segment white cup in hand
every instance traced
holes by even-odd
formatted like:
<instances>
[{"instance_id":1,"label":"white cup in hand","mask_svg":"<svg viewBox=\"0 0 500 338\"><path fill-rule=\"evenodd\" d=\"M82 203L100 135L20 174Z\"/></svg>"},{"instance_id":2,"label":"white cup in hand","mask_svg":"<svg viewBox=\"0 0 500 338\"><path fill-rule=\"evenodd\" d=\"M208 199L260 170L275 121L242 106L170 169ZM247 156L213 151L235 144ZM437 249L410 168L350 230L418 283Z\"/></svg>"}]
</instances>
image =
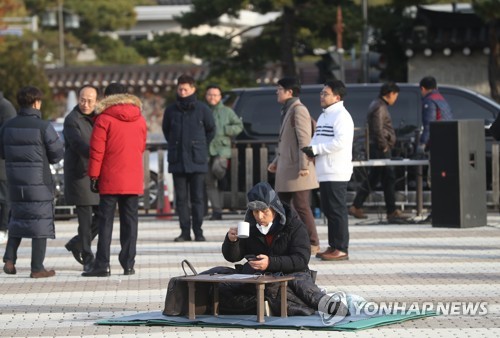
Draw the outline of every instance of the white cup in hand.
<instances>
[{"instance_id":1,"label":"white cup in hand","mask_svg":"<svg viewBox=\"0 0 500 338\"><path fill-rule=\"evenodd\" d=\"M247 222L242 221L238 223L238 231L237 233L239 238L248 238L249 236L250 224Z\"/></svg>"}]
</instances>

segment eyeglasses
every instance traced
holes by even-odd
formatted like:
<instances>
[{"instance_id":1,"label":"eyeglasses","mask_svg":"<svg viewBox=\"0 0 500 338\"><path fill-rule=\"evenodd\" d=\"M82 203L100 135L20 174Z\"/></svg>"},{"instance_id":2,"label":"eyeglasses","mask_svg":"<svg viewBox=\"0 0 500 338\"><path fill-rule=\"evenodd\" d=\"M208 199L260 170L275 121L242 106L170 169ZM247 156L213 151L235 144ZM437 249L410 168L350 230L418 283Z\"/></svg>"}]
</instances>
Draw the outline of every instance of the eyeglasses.
<instances>
[{"instance_id":1,"label":"eyeglasses","mask_svg":"<svg viewBox=\"0 0 500 338\"><path fill-rule=\"evenodd\" d=\"M334 95L332 93L324 92L326 91L322 91L318 94L322 97L325 97L330 95Z\"/></svg>"},{"instance_id":2,"label":"eyeglasses","mask_svg":"<svg viewBox=\"0 0 500 338\"><path fill-rule=\"evenodd\" d=\"M86 104L90 105L94 103L95 101L92 99L79 99L79 103L83 105Z\"/></svg>"}]
</instances>

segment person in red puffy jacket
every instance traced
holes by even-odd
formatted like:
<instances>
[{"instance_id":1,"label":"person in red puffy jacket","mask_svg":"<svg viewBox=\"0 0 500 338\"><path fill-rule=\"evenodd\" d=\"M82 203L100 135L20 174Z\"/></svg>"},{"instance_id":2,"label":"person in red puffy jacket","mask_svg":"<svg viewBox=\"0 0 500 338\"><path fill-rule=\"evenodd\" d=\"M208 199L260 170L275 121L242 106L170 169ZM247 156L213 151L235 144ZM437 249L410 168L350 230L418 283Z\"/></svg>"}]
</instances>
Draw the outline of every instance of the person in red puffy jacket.
<instances>
[{"instance_id":1,"label":"person in red puffy jacket","mask_svg":"<svg viewBox=\"0 0 500 338\"><path fill-rule=\"evenodd\" d=\"M146 145L147 129L145 120L141 113L141 102L136 96L128 94L126 86L116 83L112 83L104 91L105 98L96 106L96 119L90 142L90 154L88 174L91 179L91 189L100 193L100 199L98 220L99 236L95 261L93 267L88 271L81 273L86 277L104 277L110 275L110 249L114 215L117 202L119 209L121 250L119 256L119 260L125 275L134 275L134 271L138 225L138 197L143 194L143 155Z\"/></svg>"}]
</instances>

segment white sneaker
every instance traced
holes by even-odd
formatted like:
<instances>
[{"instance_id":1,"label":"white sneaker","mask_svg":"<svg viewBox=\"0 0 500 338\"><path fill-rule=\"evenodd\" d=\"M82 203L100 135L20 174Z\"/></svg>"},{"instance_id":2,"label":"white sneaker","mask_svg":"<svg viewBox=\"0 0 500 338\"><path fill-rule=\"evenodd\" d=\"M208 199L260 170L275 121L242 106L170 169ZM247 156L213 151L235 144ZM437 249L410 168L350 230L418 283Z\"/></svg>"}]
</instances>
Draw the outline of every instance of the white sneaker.
<instances>
[{"instance_id":1,"label":"white sneaker","mask_svg":"<svg viewBox=\"0 0 500 338\"><path fill-rule=\"evenodd\" d=\"M0 244L4 244L6 243L8 239L8 235L7 231L0 231Z\"/></svg>"}]
</instances>

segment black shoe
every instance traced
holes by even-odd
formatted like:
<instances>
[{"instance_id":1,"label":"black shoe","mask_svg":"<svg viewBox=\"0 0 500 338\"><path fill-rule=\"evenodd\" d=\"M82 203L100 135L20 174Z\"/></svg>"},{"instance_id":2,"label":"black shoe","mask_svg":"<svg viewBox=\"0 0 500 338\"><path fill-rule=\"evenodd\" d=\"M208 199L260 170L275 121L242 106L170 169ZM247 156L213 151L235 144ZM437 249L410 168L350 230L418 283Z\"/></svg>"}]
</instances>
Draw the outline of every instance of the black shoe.
<instances>
[{"instance_id":1,"label":"black shoe","mask_svg":"<svg viewBox=\"0 0 500 338\"><path fill-rule=\"evenodd\" d=\"M93 260L88 263L84 264L83 271L86 272L90 272L92 270L94 263L94 261Z\"/></svg>"},{"instance_id":2,"label":"black shoe","mask_svg":"<svg viewBox=\"0 0 500 338\"><path fill-rule=\"evenodd\" d=\"M175 242L180 242L191 241L191 237L190 236L186 236L180 235L180 236L175 238L174 241Z\"/></svg>"},{"instance_id":3,"label":"black shoe","mask_svg":"<svg viewBox=\"0 0 500 338\"><path fill-rule=\"evenodd\" d=\"M203 235L200 235L195 237L195 241L199 242L203 242L207 240L206 239Z\"/></svg>"},{"instance_id":4,"label":"black shoe","mask_svg":"<svg viewBox=\"0 0 500 338\"><path fill-rule=\"evenodd\" d=\"M17 273L14 262L12 261L6 260L4 265L3 270L6 274L15 274Z\"/></svg>"},{"instance_id":5,"label":"black shoe","mask_svg":"<svg viewBox=\"0 0 500 338\"><path fill-rule=\"evenodd\" d=\"M65 246L66 249L72 253L77 262L83 265L84 264L83 261L81 254L81 252L76 248L75 248L71 242L68 242Z\"/></svg>"},{"instance_id":6,"label":"black shoe","mask_svg":"<svg viewBox=\"0 0 500 338\"><path fill-rule=\"evenodd\" d=\"M135 274L135 270L134 268L130 268L128 269L124 269L124 275L133 275Z\"/></svg>"},{"instance_id":7,"label":"black shoe","mask_svg":"<svg viewBox=\"0 0 500 338\"><path fill-rule=\"evenodd\" d=\"M81 274L84 277L106 277L110 276L110 269L109 267L105 269L98 269L94 267L93 267L88 271L86 271Z\"/></svg>"},{"instance_id":8,"label":"black shoe","mask_svg":"<svg viewBox=\"0 0 500 338\"><path fill-rule=\"evenodd\" d=\"M211 220L222 220L222 214L217 212L213 213L212 216L208 219Z\"/></svg>"}]
</instances>

